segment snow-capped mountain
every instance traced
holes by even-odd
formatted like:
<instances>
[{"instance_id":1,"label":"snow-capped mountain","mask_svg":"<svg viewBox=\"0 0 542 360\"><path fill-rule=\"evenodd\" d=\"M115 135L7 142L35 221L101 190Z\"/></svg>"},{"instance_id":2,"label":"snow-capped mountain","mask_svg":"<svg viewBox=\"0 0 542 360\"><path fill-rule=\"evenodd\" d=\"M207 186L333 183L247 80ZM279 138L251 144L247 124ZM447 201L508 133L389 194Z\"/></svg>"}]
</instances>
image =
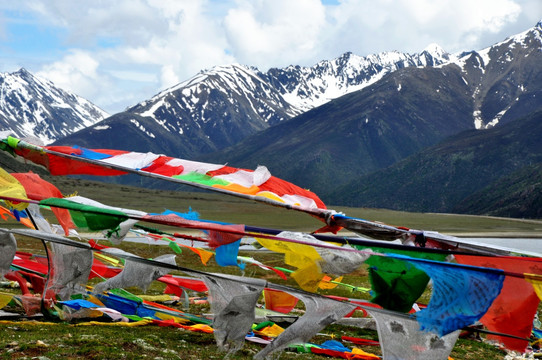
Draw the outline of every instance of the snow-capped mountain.
<instances>
[{"instance_id":1,"label":"snow-capped mountain","mask_svg":"<svg viewBox=\"0 0 542 360\"><path fill-rule=\"evenodd\" d=\"M174 107L187 109L192 116L203 122L209 122L210 108L217 105L210 96L212 89L229 96L229 104L235 104L235 98L240 97L247 101L248 105L258 114L257 118L271 125L304 112L348 93L359 90L377 81L387 74L402 68L412 66L434 66L443 64L449 60L449 54L437 45L432 44L420 53L412 55L398 52L385 52L365 57L354 55L350 51L333 60L322 61L311 67L292 66L282 69L274 68L264 73L253 67L236 64L218 66L201 72L192 78L160 93L152 98L127 110L142 116L154 117L159 121L165 105L172 96L178 100ZM234 111L239 111L239 106L234 106ZM200 112L199 107L205 109Z\"/></svg>"},{"instance_id":2,"label":"snow-capped mountain","mask_svg":"<svg viewBox=\"0 0 542 360\"><path fill-rule=\"evenodd\" d=\"M79 130L90 126L107 117L107 113L83 98L55 87L53 83L35 76L23 68L16 72L0 74L0 131L8 131L19 137L38 137L45 145Z\"/></svg>"},{"instance_id":3,"label":"snow-capped mountain","mask_svg":"<svg viewBox=\"0 0 542 360\"><path fill-rule=\"evenodd\" d=\"M449 54L437 45L432 44L419 54L408 54L395 51L381 53L364 57L353 54L349 52L336 59L329 61L322 61L311 67L290 66L283 69L271 69L265 74L268 82L277 89L288 103L303 112L324 104L331 100L352 92L360 90L376 82L386 75L399 69L413 66L420 67L441 65L449 60Z\"/></svg>"},{"instance_id":4,"label":"snow-capped mountain","mask_svg":"<svg viewBox=\"0 0 542 360\"><path fill-rule=\"evenodd\" d=\"M210 70L203 71L194 77L172 88L165 90L152 98L128 109L127 112L152 119L165 130L179 136L179 138L194 139L194 137L206 137L212 145L210 151L235 143L247 136L262 130L281 121L297 116L301 111L285 101L282 95L266 81L264 76L257 69L235 64L223 66L217 66Z\"/></svg>"},{"instance_id":5,"label":"snow-capped mountain","mask_svg":"<svg viewBox=\"0 0 542 360\"><path fill-rule=\"evenodd\" d=\"M508 38L503 41L482 50L453 55L449 61L459 66L462 70L465 83L469 85L472 92L474 109L473 114L473 119L476 129L482 129L492 127L501 122L505 122L516 118L520 115L525 115L536 109L542 102L542 20L536 26L526 31Z\"/></svg>"},{"instance_id":6,"label":"snow-capped mountain","mask_svg":"<svg viewBox=\"0 0 542 360\"><path fill-rule=\"evenodd\" d=\"M419 54L412 55L396 52L388 52L362 57L348 52L334 60L320 62L312 67L290 66L284 69L272 69L264 73L255 68L237 64L219 66L201 72L192 78L160 93L148 100L127 109L120 121L126 122L128 114L133 114L133 127L141 123L140 117L148 118L155 123L146 121L145 129L138 128L147 135L150 141L158 137L175 135L178 143L197 143L188 154L185 145L180 145L176 155L189 156L215 151L234 144L248 136L301 114L331 100L373 84L387 74L402 68L414 66L431 66L443 64L450 56L437 46L433 45ZM113 138L105 133L115 128L110 119L107 126L98 125L80 134L61 141L65 143L69 141L86 143L85 137L91 136L102 139Z\"/></svg>"}]
</instances>

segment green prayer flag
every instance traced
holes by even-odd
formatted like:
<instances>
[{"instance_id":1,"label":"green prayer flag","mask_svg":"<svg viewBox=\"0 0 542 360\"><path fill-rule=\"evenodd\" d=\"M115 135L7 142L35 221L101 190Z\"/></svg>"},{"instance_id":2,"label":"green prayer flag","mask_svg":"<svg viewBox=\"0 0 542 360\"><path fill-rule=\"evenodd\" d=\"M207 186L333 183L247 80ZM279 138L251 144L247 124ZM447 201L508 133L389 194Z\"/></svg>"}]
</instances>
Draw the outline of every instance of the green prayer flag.
<instances>
[{"instance_id":1,"label":"green prayer flag","mask_svg":"<svg viewBox=\"0 0 542 360\"><path fill-rule=\"evenodd\" d=\"M94 231L110 229L114 229L119 226L120 223L128 219L128 215L118 210L103 208L77 203L66 199L58 198L49 198L40 201L40 205L50 206L64 208L68 209L76 226L80 228L87 228L90 230Z\"/></svg>"},{"instance_id":2,"label":"green prayer flag","mask_svg":"<svg viewBox=\"0 0 542 360\"><path fill-rule=\"evenodd\" d=\"M138 303L141 304L143 303L143 300L139 297L123 289L118 289L114 288L109 290L111 293Z\"/></svg>"},{"instance_id":3,"label":"green prayer flag","mask_svg":"<svg viewBox=\"0 0 542 360\"><path fill-rule=\"evenodd\" d=\"M182 254L182 250L177 243L168 239L169 240L169 244L168 245L174 252L178 254Z\"/></svg>"},{"instance_id":4,"label":"green prayer flag","mask_svg":"<svg viewBox=\"0 0 542 360\"><path fill-rule=\"evenodd\" d=\"M375 255L370 257L365 263L370 265L369 274L371 284L372 302L377 304L386 309L401 312L407 312L411 310L412 306L415 302L424 292L430 279L428 275L411 264L407 261L388 257ZM370 248L376 252L405 255L414 258L420 258L443 262L448 254L419 252L414 248L411 250L393 250L385 248L375 247ZM356 248L367 249L364 247L356 246Z\"/></svg>"},{"instance_id":5,"label":"green prayer flag","mask_svg":"<svg viewBox=\"0 0 542 360\"><path fill-rule=\"evenodd\" d=\"M209 186L218 185L222 185L226 186L231 183L227 181L219 178L214 178L208 175L195 172L191 172L183 175L173 175L172 178L177 178L182 180L196 183Z\"/></svg>"},{"instance_id":6,"label":"green prayer flag","mask_svg":"<svg viewBox=\"0 0 542 360\"><path fill-rule=\"evenodd\" d=\"M400 260L377 256L371 256L371 265L369 273L373 298L370 300L386 309L405 313L411 310L412 306L418 298L422 295L428 284L429 278L424 272L417 269L407 262Z\"/></svg>"}]
</instances>

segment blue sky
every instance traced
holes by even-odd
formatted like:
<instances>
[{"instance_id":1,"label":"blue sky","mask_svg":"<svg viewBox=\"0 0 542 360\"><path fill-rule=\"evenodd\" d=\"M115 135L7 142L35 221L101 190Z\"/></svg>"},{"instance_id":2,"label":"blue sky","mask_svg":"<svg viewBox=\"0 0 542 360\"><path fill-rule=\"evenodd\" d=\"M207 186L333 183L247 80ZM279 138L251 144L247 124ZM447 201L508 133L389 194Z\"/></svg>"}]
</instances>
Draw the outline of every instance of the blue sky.
<instances>
[{"instance_id":1,"label":"blue sky","mask_svg":"<svg viewBox=\"0 0 542 360\"><path fill-rule=\"evenodd\" d=\"M292 64L310 66L322 60L335 58L348 51L363 56L384 51L419 52L434 42L451 53L484 48L531 27L542 19L542 0L92 0L21 0L0 3L0 72L11 72L23 67L37 75L52 81L56 85L86 98L112 114L149 98L161 91L193 76L201 70L222 64L237 63L255 66L264 72L271 67L284 67Z\"/></svg>"}]
</instances>

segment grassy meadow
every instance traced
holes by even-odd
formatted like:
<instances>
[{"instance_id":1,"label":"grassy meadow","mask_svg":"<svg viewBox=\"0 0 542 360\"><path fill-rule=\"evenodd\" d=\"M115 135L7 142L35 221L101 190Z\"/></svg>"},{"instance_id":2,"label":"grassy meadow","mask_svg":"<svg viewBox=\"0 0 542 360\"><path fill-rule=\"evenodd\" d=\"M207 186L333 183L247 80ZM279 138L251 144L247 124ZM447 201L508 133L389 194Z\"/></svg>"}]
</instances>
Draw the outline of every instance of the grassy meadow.
<instances>
[{"instance_id":1,"label":"grassy meadow","mask_svg":"<svg viewBox=\"0 0 542 360\"><path fill-rule=\"evenodd\" d=\"M138 327L123 327L109 324L89 326L64 322L28 321L0 321L0 359L222 359L225 353L219 352L212 335L167 327L149 325ZM148 212L161 212L168 209L185 213L189 208L200 213L201 218L271 228L309 232L321 227L322 223L308 215L232 197L201 192L162 191L107 184L91 181L47 177L65 194L77 193L108 205L141 210ZM418 229L433 230L446 234L458 235L467 234L472 236L490 234L509 237L520 236L536 237L542 234L542 222L538 221L444 214L423 214L374 209L330 207L351 216ZM454 360L473 359L504 359L507 352L472 338L465 338L458 341L451 355ZM242 275L237 267L219 267L212 258L207 265L203 265L197 255L188 250L183 250L183 254L176 257L179 266L211 272L220 272ZM329 339L338 339L341 335L378 339L375 331L333 324L312 340L317 344ZM144 243L123 242L119 248L147 258L153 258L172 251L166 246L158 246L150 242ZM263 251L242 251L240 255L248 256L272 266L284 266L282 255ZM265 278L272 282L296 286L292 280L285 281L272 272L265 271L255 266L247 266L243 275ZM366 270L363 266L357 271L344 277L343 282L360 287L370 288ZM370 294L340 286L332 290L326 290L322 293L370 300ZM44 245L33 239L18 238L18 250L42 254ZM234 355L232 359L251 359L263 346L247 342L241 351ZM326 357L312 354L301 354L285 351L280 359L321 359ZM157 295L163 292L165 285L155 281L146 294ZM207 305L191 305L187 311L205 315L209 310ZM360 347L365 351L381 355L380 347ZM427 290L420 301L428 302L431 294ZM2 227L17 226L12 222L4 221ZM127 289L135 294L141 294L141 289ZM5 291L17 292L17 289L1 289ZM304 311L301 304L299 310Z\"/></svg>"},{"instance_id":2,"label":"grassy meadow","mask_svg":"<svg viewBox=\"0 0 542 360\"><path fill-rule=\"evenodd\" d=\"M44 178L57 186L65 195L76 193L108 205L141 210L148 212L161 212L167 209L185 213L189 208L200 213L202 219L213 220L279 229L311 232L322 226L321 222L306 214L282 208L275 207L230 196L206 192L191 192L192 188L184 186L178 191L165 191L126 186L108 184L92 181L49 176ZM498 237L542 237L542 220L516 219L466 215L427 213L413 213L381 209L341 207L328 204L328 208L344 213L350 216L397 226L404 226L415 229L431 230L457 236L465 235L482 236L489 234Z\"/></svg>"}]
</instances>

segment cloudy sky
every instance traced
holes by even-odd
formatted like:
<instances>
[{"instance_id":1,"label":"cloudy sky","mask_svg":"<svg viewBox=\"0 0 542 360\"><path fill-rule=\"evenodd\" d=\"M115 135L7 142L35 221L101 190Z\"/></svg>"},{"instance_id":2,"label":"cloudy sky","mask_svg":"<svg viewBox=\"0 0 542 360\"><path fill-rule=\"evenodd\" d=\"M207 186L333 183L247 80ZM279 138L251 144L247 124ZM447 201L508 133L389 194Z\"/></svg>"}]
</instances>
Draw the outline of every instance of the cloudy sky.
<instances>
[{"instance_id":1,"label":"cloudy sky","mask_svg":"<svg viewBox=\"0 0 542 360\"><path fill-rule=\"evenodd\" d=\"M110 113L115 113L146 99L165 89L191 77L201 70L222 64L237 63L255 66L264 72L271 67L284 67L292 64L310 66L322 60L335 58L348 51L363 56L384 51L420 52L431 43L436 43L451 53L469 50L479 50L536 25L542 18L542 0L91 0L20 0L0 2L0 72L11 72L23 67L35 74L53 81L56 85L86 98Z\"/></svg>"}]
</instances>

